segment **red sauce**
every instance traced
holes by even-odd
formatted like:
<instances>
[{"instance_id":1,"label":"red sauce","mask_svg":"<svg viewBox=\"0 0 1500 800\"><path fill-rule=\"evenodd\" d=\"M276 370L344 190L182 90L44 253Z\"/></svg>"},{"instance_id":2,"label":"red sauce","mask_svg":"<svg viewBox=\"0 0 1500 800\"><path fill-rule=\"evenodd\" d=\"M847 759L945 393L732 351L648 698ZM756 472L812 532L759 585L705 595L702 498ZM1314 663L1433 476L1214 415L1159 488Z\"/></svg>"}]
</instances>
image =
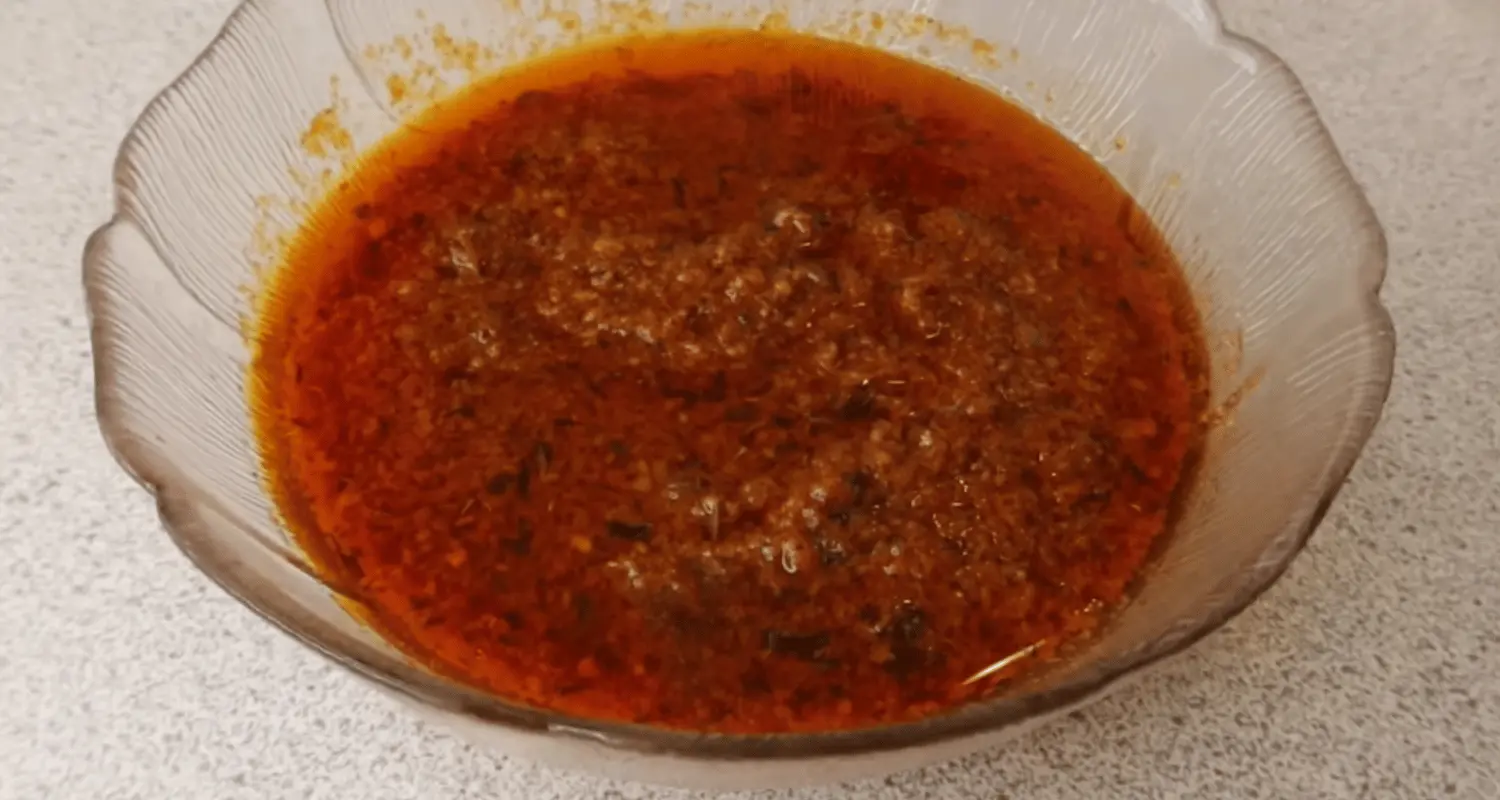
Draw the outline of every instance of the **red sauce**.
<instances>
[{"instance_id":1,"label":"red sauce","mask_svg":"<svg viewBox=\"0 0 1500 800\"><path fill-rule=\"evenodd\" d=\"M389 141L315 216L292 249L260 321L254 396L267 473L290 528L331 580L354 591L370 624L434 671L519 702L577 715L700 730L751 732L840 729L913 720L983 697L1052 659L1119 604L1165 525L1201 433L1205 348L1178 267L1120 187L1063 138L996 96L938 71L866 49L785 36L719 32L643 40L555 57L478 88Z\"/></svg>"}]
</instances>

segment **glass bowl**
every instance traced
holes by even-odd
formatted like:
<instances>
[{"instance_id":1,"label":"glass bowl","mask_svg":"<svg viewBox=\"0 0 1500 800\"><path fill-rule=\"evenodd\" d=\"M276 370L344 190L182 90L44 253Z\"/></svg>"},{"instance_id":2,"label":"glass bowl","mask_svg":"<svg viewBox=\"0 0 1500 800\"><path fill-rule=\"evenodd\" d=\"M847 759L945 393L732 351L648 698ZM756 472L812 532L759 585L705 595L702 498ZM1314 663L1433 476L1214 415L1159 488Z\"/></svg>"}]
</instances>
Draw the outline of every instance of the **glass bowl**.
<instances>
[{"instance_id":1,"label":"glass bowl","mask_svg":"<svg viewBox=\"0 0 1500 800\"><path fill-rule=\"evenodd\" d=\"M503 752L618 777L717 789L836 781L897 771L975 751L1092 699L1223 625L1278 578L1324 514L1378 418L1392 375L1394 330L1377 296L1387 261L1381 228L1295 77L1267 50L1225 32L1209 0L928 0L911 4L869 0L245 0L197 62L148 106L123 143L115 167L116 215L89 240L83 267L95 356L98 417L114 457L156 497L165 529L198 568L270 622L433 718ZM362 153L434 101L506 66L593 37L678 28L772 26L865 43L948 69L1010 97L1090 151L1140 203L1181 258L1207 327L1212 355L1214 419L1199 476L1176 527L1127 607L1073 658L995 699L921 722L853 732L757 736L695 734L578 719L524 707L453 684L414 665L344 610L347 599L320 581L281 526L263 483L246 397L247 335L265 278L308 208Z\"/></svg>"}]
</instances>

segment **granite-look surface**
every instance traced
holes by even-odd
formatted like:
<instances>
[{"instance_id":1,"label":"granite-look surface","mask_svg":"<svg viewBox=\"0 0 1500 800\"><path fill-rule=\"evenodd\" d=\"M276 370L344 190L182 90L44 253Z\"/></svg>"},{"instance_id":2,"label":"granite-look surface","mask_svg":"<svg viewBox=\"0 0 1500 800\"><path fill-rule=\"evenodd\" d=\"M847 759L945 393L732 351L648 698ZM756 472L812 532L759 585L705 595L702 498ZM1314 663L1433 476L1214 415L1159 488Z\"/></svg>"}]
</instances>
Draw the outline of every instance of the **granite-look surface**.
<instances>
[{"instance_id":1,"label":"granite-look surface","mask_svg":"<svg viewBox=\"0 0 1500 800\"><path fill-rule=\"evenodd\" d=\"M785 798L1359 798L1500 799L1500 300L1500 0L1223 0L1234 26L1273 45L1302 75L1389 230L1392 264L1385 294L1401 334L1397 380L1384 422L1309 551L1260 603L1188 655L1123 693L996 752L874 784L785 794ZM230 0L5 0L0 6L0 799L128 798L687 798L689 794L591 781L482 753L414 721L388 701L266 625L197 575L160 532L150 502L109 459L96 432L78 262L85 235L109 214L109 168L115 147L141 106L201 49L229 10Z\"/></svg>"}]
</instances>

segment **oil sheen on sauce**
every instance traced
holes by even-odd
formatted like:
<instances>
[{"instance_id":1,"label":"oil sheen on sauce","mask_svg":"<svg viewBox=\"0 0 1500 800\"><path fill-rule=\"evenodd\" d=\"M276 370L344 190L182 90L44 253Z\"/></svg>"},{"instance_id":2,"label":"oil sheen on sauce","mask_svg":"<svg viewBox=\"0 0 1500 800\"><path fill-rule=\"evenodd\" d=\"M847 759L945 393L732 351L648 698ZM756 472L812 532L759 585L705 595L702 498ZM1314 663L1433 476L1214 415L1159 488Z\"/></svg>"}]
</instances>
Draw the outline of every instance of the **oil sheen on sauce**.
<instances>
[{"instance_id":1,"label":"oil sheen on sauce","mask_svg":"<svg viewBox=\"0 0 1500 800\"><path fill-rule=\"evenodd\" d=\"M846 729L920 719L984 697L1062 654L1121 601L1184 489L1201 430L1207 356L1181 272L1128 198L1090 158L1016 107L955 77L872 50L787 35L708 32L617 42L540 61L471 90L386 141L315 214L291 249L259 320L252 392L266 472L286 522L329 580L357 596L367 622L431 670L514 701L573 715L685 729L744 733Z\"/></svg>"}]
</instances>

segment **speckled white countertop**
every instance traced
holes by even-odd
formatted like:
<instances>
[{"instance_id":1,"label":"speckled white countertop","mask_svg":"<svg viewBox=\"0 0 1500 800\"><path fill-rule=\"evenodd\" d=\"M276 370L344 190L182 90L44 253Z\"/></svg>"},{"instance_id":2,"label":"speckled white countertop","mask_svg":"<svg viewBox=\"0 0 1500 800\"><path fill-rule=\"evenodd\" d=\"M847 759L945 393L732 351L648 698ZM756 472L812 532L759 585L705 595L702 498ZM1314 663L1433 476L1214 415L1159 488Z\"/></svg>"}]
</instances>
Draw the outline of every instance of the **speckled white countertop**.
<instances>
[{"instance_id":1,"label":"speckled white countertop","mask_svg":"<svg viewBox=\"0 0 1500 800\"><path fill-rule=\"evenodd\" d=\"M1105 701L996 752L868 785L792 793L787 798L1278 798L1500 798L1500 0L1222 0L1233 24L1281 52L1305 80L1390 233L1391 271L1385 294L1400 333L1397 379L1384 422L1318 536L1282 582L1246 614L1168 668ZM84 237L109 214L109 167L116 145L143 104L202 48L229 10L231 0L4 0L0 13L0 800L163 798L688 798L689 794L592 781L478 751L415 721L395 705L265 624L199 576L158 529L151 503L108 458L93 422L89 352L78 265Z\"/></svg>"}]
</instances>

